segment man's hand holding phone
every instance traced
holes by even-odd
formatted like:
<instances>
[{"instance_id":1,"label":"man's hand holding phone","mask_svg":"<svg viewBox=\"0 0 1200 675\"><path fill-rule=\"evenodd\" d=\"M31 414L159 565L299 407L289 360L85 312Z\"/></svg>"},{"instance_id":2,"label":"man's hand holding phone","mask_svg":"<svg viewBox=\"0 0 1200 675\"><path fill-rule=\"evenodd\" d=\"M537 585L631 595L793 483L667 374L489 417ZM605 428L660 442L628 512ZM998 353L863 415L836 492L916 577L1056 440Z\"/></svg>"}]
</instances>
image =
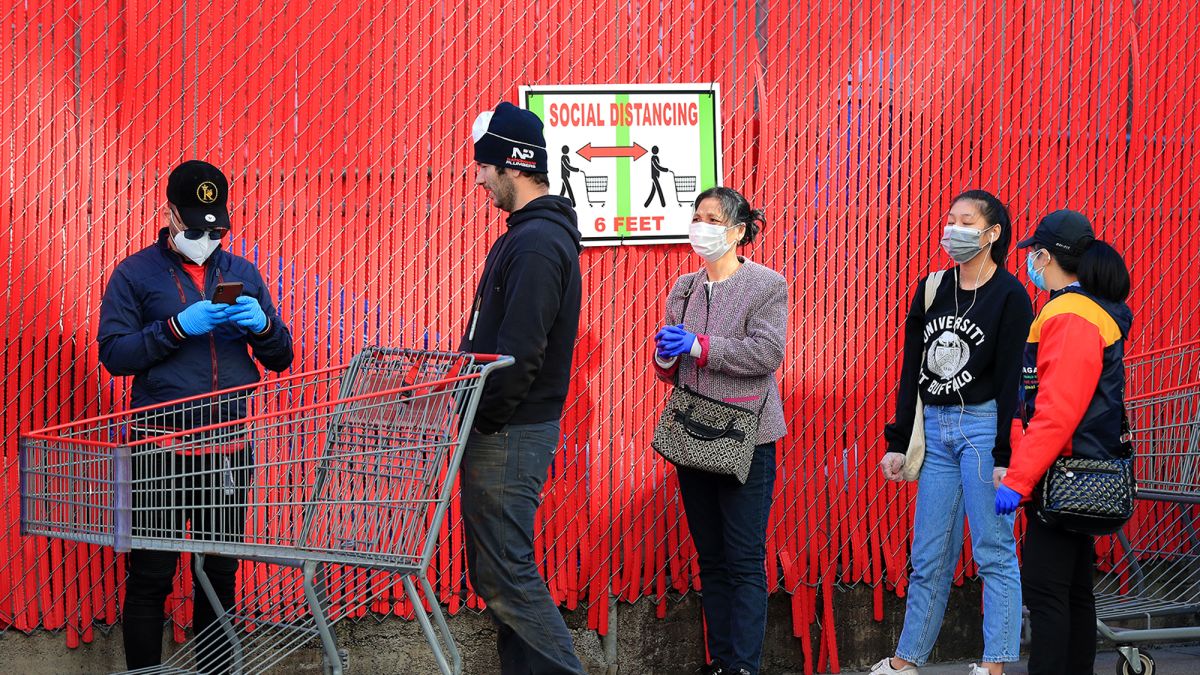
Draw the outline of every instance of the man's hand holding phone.
<instances>
[{"instance_id":1,"label":"man's hand holding phone","mask_svg":"<svg viewBox=\"0 0 1200 675\"><path fill-rule=\"evenodd\" d=\"M178 326L186 335L194 337L210 333L215 327L228 322L227 312L228 305L214 303L208 300L201 300L189 306L175 316L175 320Z\"/></svg>"},{"instance_id":2,"label":"man's hand holding phone","mask_svg":"<svg viewBox=\"0 0 1200 675\"><path fill-rule=\"evenodd\" d=\"M263 333L268 326L268 320L258 300L251 296L239 296L233 304L229 305L225 312L227 319L255 333Z\"/></svg>"}]
</instances>

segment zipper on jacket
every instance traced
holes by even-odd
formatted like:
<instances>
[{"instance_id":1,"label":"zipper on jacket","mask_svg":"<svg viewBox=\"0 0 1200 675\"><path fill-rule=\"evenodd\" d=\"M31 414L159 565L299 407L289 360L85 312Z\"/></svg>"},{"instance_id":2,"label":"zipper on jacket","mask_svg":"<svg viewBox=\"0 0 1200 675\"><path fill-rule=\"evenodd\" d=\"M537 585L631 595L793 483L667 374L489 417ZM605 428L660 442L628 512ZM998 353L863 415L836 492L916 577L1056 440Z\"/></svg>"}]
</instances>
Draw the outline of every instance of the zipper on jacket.
<instances>
[{"instance_id":1,"label":"zipper on jacket","mask_svg":"<svg viewBox=\"0 0 1200 675\"><path fill-rule=\"evenodd\" d=\"M217 352L215 344L215 338L210 330L208 335L209 339L212 377L211 381L212 385L212 391L218 391L218 365ZM180 299L185 309L188 305L184 288L178 274L174 268L170 268L169 270L176 284ZM197 289L200 294L202 301L206 296L205 289ZM215 268L219 280L222 278L219 268Z\"/></svg>"},{"instance_id":2,"label":"zipper on jacket","mask_svg":"<svg viewBox=\"0 0 1200 675\"><path fill-rule=\"evenodd\" d=\"M169 270L176 285L181 303L184 309L188 306L185 291L179 278L174 269Z\"/></svg>"},{"instance_id":3,"label":"zipper on jacket","mask_svg":"<svg viewBox=\"0 0 1200 675\"><path fill-rule=\"evenodd\" d=\"M214 392L219 390L218 360L215 342L215 337L210 330L209 336L211 360L212 364L212 387ZM213 270L215 273L218 284L224 282L220 269L214 263ZM207 289L202 290L202 299L207 296Z\"/></svg>"}]
</instances>

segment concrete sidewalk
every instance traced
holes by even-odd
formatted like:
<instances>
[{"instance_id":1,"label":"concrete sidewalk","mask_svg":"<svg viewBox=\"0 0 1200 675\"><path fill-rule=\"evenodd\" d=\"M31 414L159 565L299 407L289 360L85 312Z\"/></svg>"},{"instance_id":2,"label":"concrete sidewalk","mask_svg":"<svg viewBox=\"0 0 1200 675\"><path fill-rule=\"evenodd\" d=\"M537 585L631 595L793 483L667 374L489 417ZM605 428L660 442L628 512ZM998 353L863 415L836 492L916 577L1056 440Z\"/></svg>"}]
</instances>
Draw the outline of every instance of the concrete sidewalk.
<instances>
[{"instance_id":1,"label":"concrete sidewalk","mask_svg":"<svg viewBox=\"0 0 1200 675\"><path fill-rule=\"evenodd\" d=\"M1155 662L1154 675L1200 675L1200 644L1191 646L1178 646L1148 647L1146 651L1151 655ZM920 668L920 675L965 675L969 661L958 663L949 663L931 664ZM1116 650L1106 649L1098 653L1095 669L1097 675L1116 675L1117 654ZM1008 667L1005 675L1027 675L1026 660ZM867 675L867 671L854 672L842 671L848 675Z\"/></svg>"}]
</instances>

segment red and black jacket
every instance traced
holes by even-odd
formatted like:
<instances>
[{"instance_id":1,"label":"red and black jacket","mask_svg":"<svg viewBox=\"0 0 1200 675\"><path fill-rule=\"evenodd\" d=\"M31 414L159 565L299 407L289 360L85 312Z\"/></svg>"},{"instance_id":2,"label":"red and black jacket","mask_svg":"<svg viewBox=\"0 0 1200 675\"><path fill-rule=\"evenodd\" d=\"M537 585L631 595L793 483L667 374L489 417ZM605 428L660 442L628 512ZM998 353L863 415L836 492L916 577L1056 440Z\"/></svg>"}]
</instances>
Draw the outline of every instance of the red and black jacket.
<instances>
[{"instance_id":1,"label":"red and black jacket","mask_svg":"<svg viewBox=\"0 0 1200 675\"><path fill-rule=\"evenodd\" d=\"M1120 447L1124 409L1124 344L1132 323L1132 312L1124 303L1114 303L1092 296L1078 286L1071 286L1055 293L1032 324L1027 345L1019 411L1026 431L1015 449L1004 484L1027 498L1058 456L1075 456L1100 459L1112 458Z\"/></svg>"}]
</instances>

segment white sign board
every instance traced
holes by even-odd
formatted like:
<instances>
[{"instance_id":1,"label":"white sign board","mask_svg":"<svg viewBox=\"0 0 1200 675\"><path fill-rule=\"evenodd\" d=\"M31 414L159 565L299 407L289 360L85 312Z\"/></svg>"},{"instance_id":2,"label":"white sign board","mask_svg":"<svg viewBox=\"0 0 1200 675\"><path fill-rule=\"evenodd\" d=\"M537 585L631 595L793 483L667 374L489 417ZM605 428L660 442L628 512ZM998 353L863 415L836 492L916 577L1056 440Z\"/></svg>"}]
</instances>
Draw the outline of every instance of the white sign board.
<instances>
[{"instance_id":1,"label":"white sign board","mask_svg":"<svg viewBox=\"0 0 1200 675\"><path fill-rule=\"evenodd\" d=\"M520 90L522 105L543 119L548 152L550 192L571 199L578 214L584 246L665 243L686 243L694 199L703 190L721 184L720 110L717 84L524 86Z\"/></svg>"}]
</instances>

